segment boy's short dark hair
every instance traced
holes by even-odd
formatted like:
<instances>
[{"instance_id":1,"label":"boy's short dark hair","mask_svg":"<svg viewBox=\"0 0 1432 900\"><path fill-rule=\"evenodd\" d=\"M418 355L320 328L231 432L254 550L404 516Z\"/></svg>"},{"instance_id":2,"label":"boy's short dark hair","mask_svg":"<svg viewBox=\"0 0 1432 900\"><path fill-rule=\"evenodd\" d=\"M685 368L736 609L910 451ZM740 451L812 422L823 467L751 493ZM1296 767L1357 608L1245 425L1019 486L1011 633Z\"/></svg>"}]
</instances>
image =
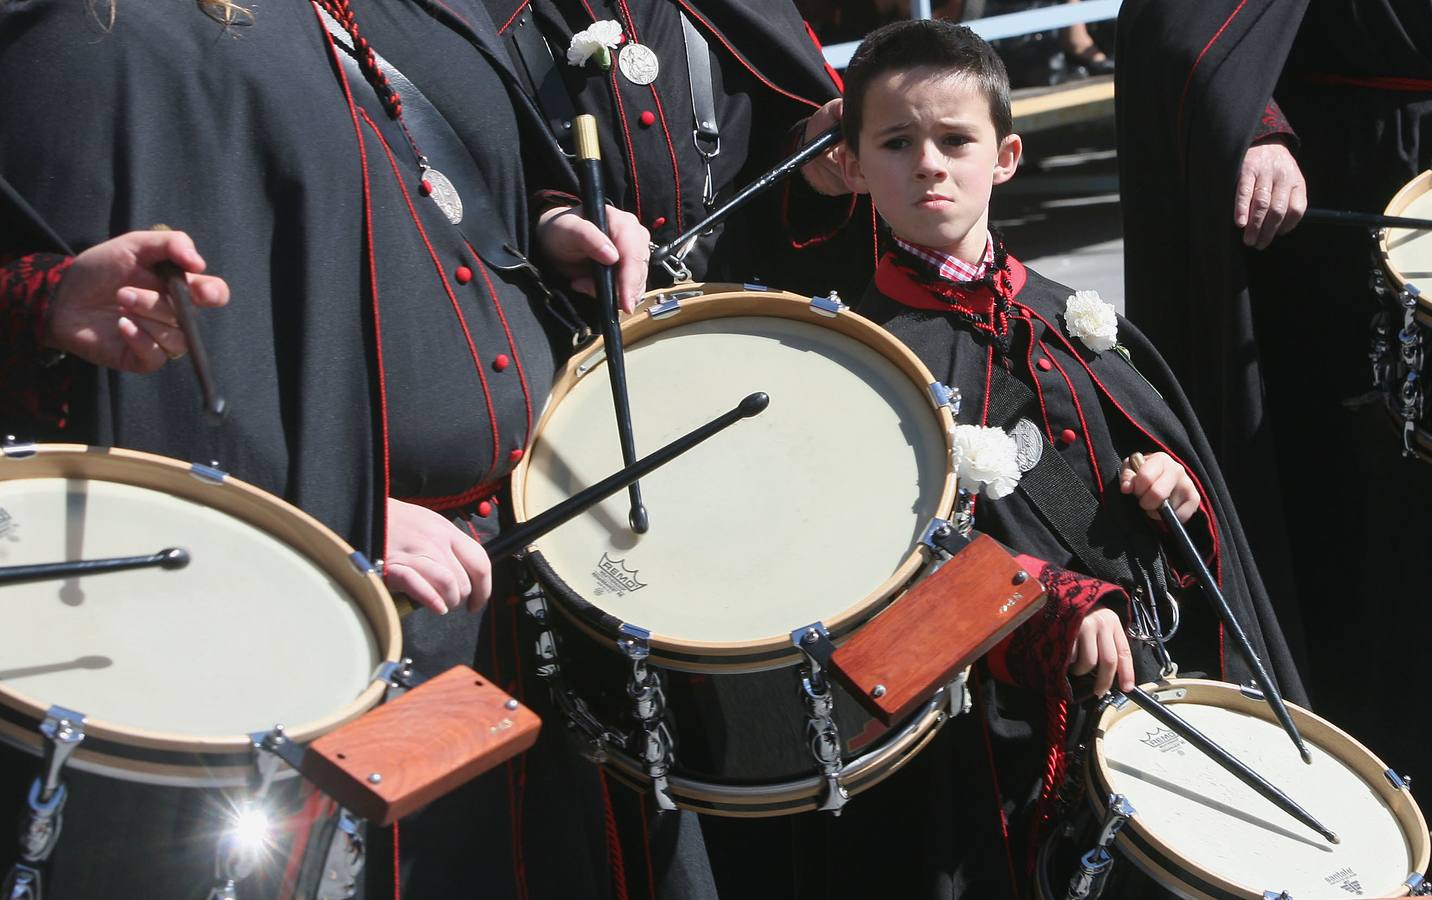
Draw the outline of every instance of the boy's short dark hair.
<instances>
[{"instance_id":1,"label":"boy's short dark hair","mask_svg":"<svg viewBox=\"0 0 1432 900\"><path fill-rule=\"evenodd\" d=\"M858 155L858 140L863 121L863 105L870 83L880 75L926 67L969 78L987 98L997 139L1001 141L1013 131L1009 82L1005 66L991 45L967 27L936 19L917 19L894 22L876 29L862 41L846 69L842 129L848 147Z\"/></svg>"}]
</instances>

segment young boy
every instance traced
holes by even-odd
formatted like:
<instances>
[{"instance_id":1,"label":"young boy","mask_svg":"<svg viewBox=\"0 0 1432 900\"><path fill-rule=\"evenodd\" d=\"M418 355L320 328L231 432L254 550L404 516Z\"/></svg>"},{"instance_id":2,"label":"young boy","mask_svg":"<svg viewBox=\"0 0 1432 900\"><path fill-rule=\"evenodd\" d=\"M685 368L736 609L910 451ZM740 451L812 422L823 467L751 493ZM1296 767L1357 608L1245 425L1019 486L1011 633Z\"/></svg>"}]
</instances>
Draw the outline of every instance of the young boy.
<instances>
[{"instance_id":1,"label":"young boy","mask_svg":"<svg viewBox=\"0 0 1432 900\"><path fill-rule=\"evenodd\" d=\"M1121 614L1162 613L1155 631L1172 631L1165 587L1179 601L1183 621L1169 650L1184 672L1246 683L1252 674L1224 637L1198 588L1160 558L1156 509L1168 499L1197 542L1235 612L1290 701L1304 701L1303 690L1211 453L1176 381L1143 335L1094 296L1055 284L1020 264L988 226L990 189L1015 175L1023 144L1012 128L1007 75L992 48L968 29L941 20L895 22L868 35L846 71L844 173L853 190L870 194L894 239L857 311L889 329L922 359L937 379L963 391L959 422L1001 428L1017 439L1021 486L1003 497L976 500L975 527L1018 551L1052 563L1041 576L1050 597L1043 612L987 658L979 695L978 729L956 719L950 729L983 744L1003 814L987 821L1003 827L1005 872L991 874L991 859L979 853L978 815L964 814L949 828L958 840L926 849L948 860L905 860L906 868L924 869L919 881L886 896L993 896L999 881L1019 883L1062 774L1061 745L1076 699L1067 676L1094 675L1084 695L1157 677L1161 665L1148 643L1127 641ZM937 810L921 821L919 809L906 807L925 836L946 829ZM961 773L965 801L976 796L974 771ZM1086 576L1117 584L1136 598L1132 603ZM1009 817L1036 797L1031 822ZM1128 463L1136 451L1147 459L1136 475ZM934 754L924 768L932 778L942 763Z\"/></svg>"}]
</instances>

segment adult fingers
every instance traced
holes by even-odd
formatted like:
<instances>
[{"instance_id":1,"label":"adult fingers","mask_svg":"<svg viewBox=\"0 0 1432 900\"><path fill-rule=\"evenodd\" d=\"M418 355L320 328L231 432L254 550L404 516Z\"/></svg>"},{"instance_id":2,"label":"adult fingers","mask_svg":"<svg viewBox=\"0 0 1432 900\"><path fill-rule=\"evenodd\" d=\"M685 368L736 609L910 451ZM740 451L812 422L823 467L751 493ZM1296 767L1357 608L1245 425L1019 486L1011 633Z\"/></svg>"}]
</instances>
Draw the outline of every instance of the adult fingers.
<instances>
[{"instance_id":1,"label":"adult fingers","mask_svg":"<svg viewBox=\"0 0 1432 900\"><path fill-rule=\"evenodd\" d=\"M143 231L128 233L121 238L129 247L139 265L148 268L162 262L171 262L185 272L200 273L205 269L206 265L189 235L182 231Z\"/></svg>"},{"instance_id":2,"label":"adult fingers","mask_svg":"<svg viewBox=\"0 0 1432 900\"><path fill-rule=\"evenodd\" d=\"M116 293L116 301L125 314L132 318L145 320L162 325L174 326L178 323L172 306L158 291L132 287L123 287Z\"/></svg>"},{"instance_id":3,"label":"adult fingers","mask_svg":"<svg viewBox=\"0 0 1432 900\"><path fill-rule=\"evenodd\" d=\"M1272 190L1266 178L1260 176L1253 188L1246 224L1244 228L1243 239L1245 246L1254 246L1272 204Z\"/></svg>"},{"instance_id":4,"label":"adult fingers","mask_svg":"<svg viewBox=\"0 0 1432 900\"><path fill-rule=\"evenodd\" d=\"M649 269L650 253L650 233L633 215L608 207L608 218L612 240L620 256L616 276L619 304L624 311L631 312L645 291Z\"/></svg>"},{"instance_id":5,"label":"adult fingers","mask_svg":"<svg viewBox=\"0 0 1432 900\"><path fill-rule=\"evenodd\" d=\"M226 281L216 276L196 275L189 275L189 281L190 291L196 305L211 308L221 307L227 304L230 298L230 291Z\"/></svg>"},{"instance_id":6,"label":"adult fingers","mask_svg":"<svg viewBox=\"0 0 1432 900\"><path fill-rule=\"evenodd\" d=\"M106 365L119 370L144 374L155 372L168 362L169 357L154 339L132 319L122 315L117 321L116 325L126 350L113 359L91 359L91 361Z\"/></svg>"},{"instance_id":7,"label":"adult fingers","mask_svg":"<svg viewBox=\"0 0 1432 900\"><path fill-rule=\"evenodd\" d=\"M1260 250L1265 249L1279 232L1289 206L1289 195L1293 185L1291 179L1285 177L1284 173L1279 173L1271 185L1268 211L1260 227L1254 246Z\"/></svg>"},{"instance_id":8,"label":"adult fingers","mask_svg":"<svg viewBox=\"0 0 1432 900\"><path fill-rule=\"evenodd\" d=\"M451 542L450 548L456 561L461 567L469 579L469 588L466 598L467 609L471 612L479 612L490 597L492 586L491 563L482 545L463 532L455 529L456 533Z\"/></svg>"},{"instance_id":9,"label":"adult fingers","mask_svg":"<svg viewBox=\"0 0 1432 900\"><path fill-rule=\"evenodd\" d=\"M176 360L184 356L189 350L184 334L177 327L154 320L142 318L127 317L150 337L169 360Z\"/></svg>"},{"instance_id":10,"label":"adult fingers","mask_svg":"<svg viewBox=\"0 0 1432 900\"><path fill-rule=\"evenodd\" d=\"M1248 154L1245 154L1235 192L1235 198L1234 223L1237 228L1242 229L1248 225L1250 208L1256 179L1256 168Z\"/></svg>"},{"instance_id":11,"label":"adult fingers","mask_svg":"<svg viewBox=\"0 0 1432 900\"><path fill-rule=\"evenodd\" d=\"M384 583L391 592L405 594L415 603L440 615L446 614L449 608L441 595L423 574L415 567L404 563L390 562L384 566Z\"/></svg>"},{"instance_id":12,"label":"adult fingers","mask_svg":"<svg viewBox=\"0 0 1432 900\"><path fill-rule=\"evenodd\" d=\"M1300 176L1290 191L1288 209L1278 231L1278 235L1283 235L1293 230L1299 223L1303 217L1308 207L1306 184Z\"/></svg>"}]
</instances>

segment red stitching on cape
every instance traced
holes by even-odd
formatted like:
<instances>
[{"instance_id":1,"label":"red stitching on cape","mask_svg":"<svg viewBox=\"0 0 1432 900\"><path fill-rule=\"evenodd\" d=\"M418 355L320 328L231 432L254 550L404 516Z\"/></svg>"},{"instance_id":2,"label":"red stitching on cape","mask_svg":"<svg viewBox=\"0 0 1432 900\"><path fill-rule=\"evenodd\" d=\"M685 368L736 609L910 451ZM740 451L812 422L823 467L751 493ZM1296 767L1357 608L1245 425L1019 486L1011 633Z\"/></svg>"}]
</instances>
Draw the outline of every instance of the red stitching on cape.
<instances>
[{"instance_id":1,"label":"red stitching on cape","mask_svg":"<svg viewBox=\"0 0 1432 900\"><path fill-rule=\"evenodd\" d=\"M459 302L448 280L443 264L430 240L412 201L395 158L377 128L365 111L359 110L363 117L373 129L383 147L393 172L395 180L408 208L412 220L433 264L457 318L470 351L470 356L481 385L492 434L492 466L483 473L483 481L499 464L499 450L500 444L499 425L482 362Z\"/></svg>"},{"instance_id":2,"label":"red stitching on cape","mask_svg":"<svg viewBox=\"0 0 1432 900\"><path fill-rule=\"evenodd\" d=\"M1084 369L1097 388L1133 426L1151 442L1181 465L1189 476L1201 498L1200 508L1207 522L1212 548L1215 578L1222 584L1222 556L1220 550L1220 539L1211 501L1193 469L1185 463L1162 442L1156 438L1113 397L1083 359L1075 350L1060 330L1051 324L1036 312L1030 310L1031 316L1038 319L1070 349L1071 353Z\"/></svg>"},{"instance_id":3,"label":"red stitching on cape","mask_svg":"<svg viewBox=\"0 0 1432 900\"><path fill-rule=\"evenodd\" d=\"M821 56L826 73L830 78L838 93L843 94L844 90L843 79L837 70L826 60L823 45L810 24L807 20L802 19L802 23L809 39Z\"/></svg>"},{"instance_id":4,"label":"red stitching on cape","mask_svg":"<svg viewBox=\"0 0 1432 900\"><path fill-rule=\"evenodd\" d=\"M1195 72L1205 56L1246 4L1247 0L1240 0L1238 5L1210 39L1197 56L1187 76L1180 96L1177 117L1176 135L1181 134L1183 129L1184 107L1186 98Z\"/></svg>"},{"instance_id":5,"label":"red stitching on cape","mask_svg":"<svg viewBox=\"0 0 1432 900\"><path fill-rule=\"evenodd\" d=\"M532 437L532 404L529 387L517 348L500 300L492 282L489 272L479 256L469 243L467 248L472 254L482 275L507 339L512 361L517 371L524 399L526 421L522 446L526 446Z\"/></svg>"},{"instance_id":6,"label":"red stitching on cape","mask_svg":"<svg viewBox=\"0 0 1432 900\"><path fill-rule=\"evenodd\" d=\"M677 0L678 4L691 16L701 23L726 47L728 51L762 83L773 90L789 99L805 104L814 108L819 108L822 104L795 94L779 87L753 66L725 37L715 26L697 11L685 0Z\"/></svg>"},{"instance_id":7,"label":"red stitching on cape","mask_svg":"<svg viewBox=\"0 0 1432 900\"><path fill-rule=\"evenodd\" d=\"M390 450L388 436L388 410L381 333L381 315L377 285L376 260L373 250L372 204L370 179L366 148L356 105L339 57L337 46L327 29L316 5L311 4L320 31L328 45L335 73L343 90L353 124L362 171L365 238L370 285L370 299L374 325L374 337L380 404L380 424L383 468L382 555L387 557L388 523L386 512L386 499L391 491ZM398 890L395 865L395 899ZM396 831L395 827L395 855L396 851Z\"/></svg>"},{"instance_id":8,"label":"red stitching on cape","mask_svg":"<svg viewBox=\"0 0 1432 900\"><path fill-rule=\"evenodd\" d=\"M605 771L598 766L597 771L603 806L603 818L611 875L612 886L615 900L628 900L628 892L623 851Z\"/></svg>"},{"instance_id":9,"label":"red stitching on cape","mask_svg":"<svg viewBox=\"0 0 1432 900\"><path fill-rule=\"evenodd\" d=\"M513 23L529 5L530 0L522 0L516 9L502 26L498 30L499 35L503 34Z\"/></svg>"},{"instance_id":10,"label":"red stitching on cape","mask_svg":"<svg viewBox=\"0 0 1432 900\"><path fill-rule=\"evenodd\" d=\"M1050 354L1048 357L1055 368L1064 379L1075 408L1087 454L1092 471L1097 494L1102 498L1105 490L1097 458L1092 443L1087 423L1078 392L1064 367L1054 355ZM1027 307L1020 303L1019 308L1031 316L1038 317ZM1095 390L1100 390L1100 382L1091 374L1091 379L1095 382ZM1050 435L1053 443L1052 425ZM1031 336L1033 331L1031 325Z\"/></svg>"}]
</instances>

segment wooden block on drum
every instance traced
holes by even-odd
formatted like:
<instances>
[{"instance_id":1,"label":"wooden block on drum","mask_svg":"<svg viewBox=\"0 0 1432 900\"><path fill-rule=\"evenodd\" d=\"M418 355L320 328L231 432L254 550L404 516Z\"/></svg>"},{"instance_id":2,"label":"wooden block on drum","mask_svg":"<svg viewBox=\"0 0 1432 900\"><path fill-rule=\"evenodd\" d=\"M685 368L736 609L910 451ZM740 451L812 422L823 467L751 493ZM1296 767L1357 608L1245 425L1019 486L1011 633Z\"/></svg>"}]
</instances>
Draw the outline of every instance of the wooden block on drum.
<instances>
[{"instance_id":1,"label":"wooden block on drum","mask_svg":"<svg viewBox=\"0 0 1432 900\"><path fill-rule=\"evenodd\" d=\"M1016 560L992 539L982 534L927 578L923 579L857 632L832 655L832 665L839 679L875 718L889 726L904 717L1043 606L1044 590L1038 581L1026 575Z\"/></svg>"},{"instance_id":2,"label":"wooden block on drum","mask_svg":"<svg viewBox=\"0 0 1432 900\"><path fill-rule=\"evenodd\" d=\"M378 825L387 825L523 751L535 742L540 726L540 718L467 666L457 666L349 723L316 739L306 748L302 774L352 812Z\"/></svg>"}]
</instances>

